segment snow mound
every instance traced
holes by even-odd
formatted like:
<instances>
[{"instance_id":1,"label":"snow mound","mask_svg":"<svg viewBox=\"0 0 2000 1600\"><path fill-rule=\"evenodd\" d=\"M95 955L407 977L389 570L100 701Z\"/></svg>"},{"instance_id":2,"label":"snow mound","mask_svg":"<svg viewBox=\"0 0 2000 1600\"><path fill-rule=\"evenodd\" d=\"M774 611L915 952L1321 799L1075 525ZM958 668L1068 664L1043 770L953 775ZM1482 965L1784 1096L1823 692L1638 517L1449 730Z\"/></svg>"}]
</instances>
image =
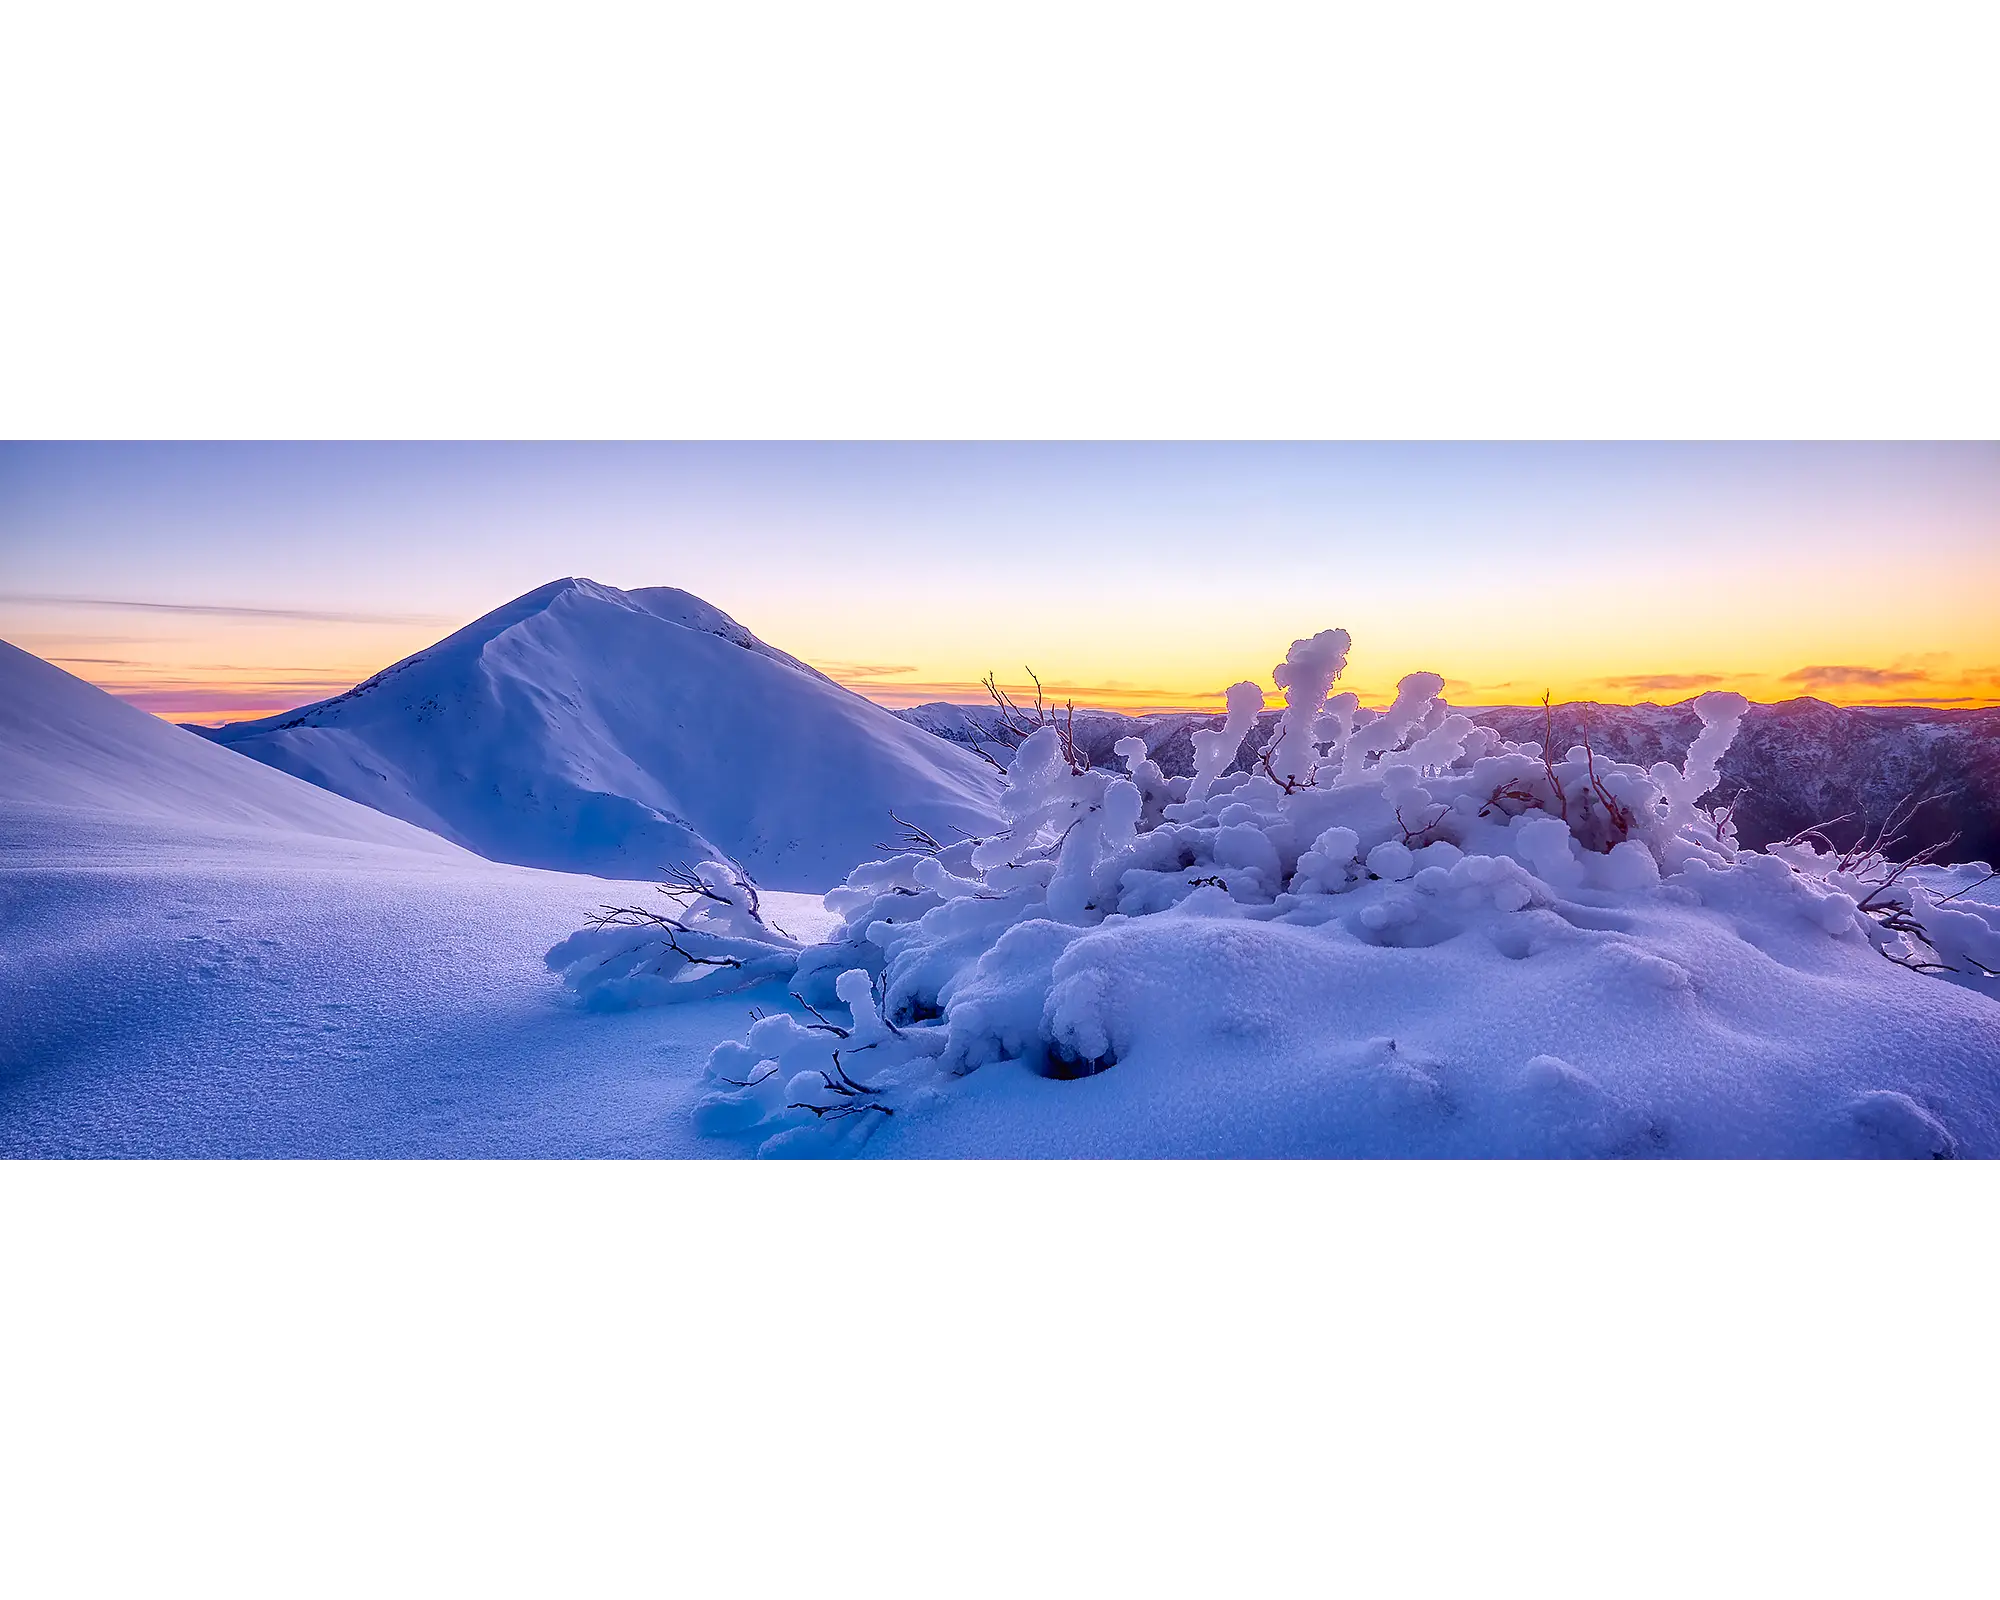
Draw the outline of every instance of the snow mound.
<instances>
[{"instance_id":1,"label":"snow mound","mask_svg":"<svg viewBox=\"0 0 2000 1600\"><path fill-rule=\"evenodd\" d=\"M771 1153L1119 1155L1804 1156L2000 1154L1999 915L1959 885L1976 877L1791 843L1771 853L1740 849L1728 813L1703 805L1747 707L1740 695L1713 692L1694 702L1701 726L1682 761L1639 765L1507 739L1444 704L1436 674L1412 673L1381 712L1331 692L1347 658L1348 635L1332 630L1296 643L1273 676L1287 703L1250 771L1224 771L1264 705L1259 685L1234 685L1223 730L1196 742L1193 777L1165 778L1138 737L1118 742L1123 771L1097 768L1062 726L1034 730L1011 759L996 832L863 865L825 899L839 931L795 955L760 944L818 1018L772 1015L712 1054L697 1129ZM703 992L684 954L656 945L654 1000Z\"/></svg>"},{"instance_id":2,"label":"snow mound","mask_svg":"<svg viewBox=\"0 0 2000 1600\"><path fill-rule=\"evenodd\" d=\"M340 696L295 712L216 730L217 742L499 861L618 878L652 878L673 862L733 856L762 884L823 891L895 831L891 811L942 837L991 829L999 783L991 768L960 748L916 728L765 643L708 603L670 587L626 591L570 577L529 593Z\"/></svg>"}]
</instances>

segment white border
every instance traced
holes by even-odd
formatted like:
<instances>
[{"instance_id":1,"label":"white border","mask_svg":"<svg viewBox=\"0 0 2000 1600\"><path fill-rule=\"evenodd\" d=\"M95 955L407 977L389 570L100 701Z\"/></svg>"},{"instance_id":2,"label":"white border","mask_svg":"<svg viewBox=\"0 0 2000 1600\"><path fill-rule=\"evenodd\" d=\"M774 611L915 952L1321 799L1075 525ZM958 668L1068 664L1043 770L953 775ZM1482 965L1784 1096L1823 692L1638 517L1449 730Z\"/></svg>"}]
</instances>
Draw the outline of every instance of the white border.
<instances>
[{"instance_id":1,"label":"white border","mask_svg":"<svg viewBox=\"0 0 2000 1600\"><path fill-rule=\"evenodd\" d=\"M1939 1217L1990 1212L1991 1180L1975 1167L1158 1164L743 1166L192 1164L0 1167L0 1273L10 1288L0 1509L20 1593L691 1593L1044 1594L1882 1594L1976 1569L1986 1556L1981 1448L1997 1417L1981 1253Z\"/></svg>"},{"instance_id":2,"label":"white border","mask_svg":"<svg viewBox=\"0 0 2000 1600\"><path fill-rule=\"evenodd\" d=\"M2000 435L2000 268L1991 221L1991 8L1751 5L1354 8L1053 5L542 9L370 2L340 7L74 5L11 15L0 57L6 436L1977 437ZM0 1549L21 1593L992 1593L1883 1594L1985 1572L1977 1450L1994 1429L1985 1169L1128 1166L871 1168L0 1166Z\"/></svg>"},{"instance_id":3,"label":"white border","mask_svg":"<svg viewBox=\"0 0 2000 1600\"><path fill-rule=\"evenodd\" d=\"M1991 225L1991 7L1918 2L1880 9L1705 1L1649 12L1578 3L1198 7L1034 1L997 10L919 4L510 7L408 3L289 8L204 0L34 8L10 19L0 117L10 247L0 257L8 329L0 429L5 435L701 437L1995 437L2000 232Z\"/></svg>"}]
</instances>

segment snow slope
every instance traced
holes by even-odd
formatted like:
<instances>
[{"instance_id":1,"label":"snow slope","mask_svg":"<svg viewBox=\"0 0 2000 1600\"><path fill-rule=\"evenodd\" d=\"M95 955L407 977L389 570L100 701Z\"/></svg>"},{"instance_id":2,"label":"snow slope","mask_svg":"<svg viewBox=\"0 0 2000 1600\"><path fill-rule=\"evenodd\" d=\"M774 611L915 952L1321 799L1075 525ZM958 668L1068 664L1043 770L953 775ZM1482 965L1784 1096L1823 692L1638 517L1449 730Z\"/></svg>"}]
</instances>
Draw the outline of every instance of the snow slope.
<instances>
[{"instance_id":1,"label":"snow slope","mask_svg":"<svg viewBox=\"0 0 2000 1600\"><path fill-rule=\"evenodd\" d=\"M228 726L210 735L227 747L422 827L497 861L623 878L654 879L670 862L733 854L762 885L824 891L897 831L891 811L944 836L991 825L998 786L993 770L961 749L914 727L759 640L704 601L670 588L624 591L569 577L527 594L340 696L289 714Z\"/></svg>"},{"instance_id":2,"label":"snow slope","mask_svg":"<svg viewBox=\"0 0 2000 1600\"><path fill-rule=\"evenodd\" d=\"M365 842L406 851L455 857L463 853L428 832L313 788L163 722L0 640L0 843L21 835L34 818L37 834L74 816L78 826L105 814L199 829L218 838L232 831L278 831Z\"/></svg>"},{"instance_id":3,"label":"snow slope","mask_svg":"<svg viewBox=\"0 0 2000 1600\"><path fill-rule=\"evenodd\" d=\"M688 1105L707 1049L744 1023L746 1001L736 996L643 1015L591 1016L565 997L540 958L548 943L606 902L634 898L635 885L493 864L429 834L171 727L6 644L0 644L0 1157L592 1155L729 1154L688 1131ZM831 921L811 898L767 895L781 921L808 937Z\"/></svg>"}]
</instances>

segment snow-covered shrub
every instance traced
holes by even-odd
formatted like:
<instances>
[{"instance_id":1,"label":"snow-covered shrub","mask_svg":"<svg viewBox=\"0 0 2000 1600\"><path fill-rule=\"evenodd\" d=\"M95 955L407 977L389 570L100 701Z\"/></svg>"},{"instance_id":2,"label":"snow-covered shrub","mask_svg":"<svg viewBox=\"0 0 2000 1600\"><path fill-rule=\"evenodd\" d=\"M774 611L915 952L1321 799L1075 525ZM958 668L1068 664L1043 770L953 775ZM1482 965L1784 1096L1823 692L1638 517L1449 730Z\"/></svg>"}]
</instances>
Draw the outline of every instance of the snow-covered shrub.
<instances>
[{"instance_id":1,"label":"snow-covered shrub","mask_svg":"<svg viewBox=\"0 0 2000 1600\"><path fill-rule=\"evenodd\" d=\"M676 866L660 889L674 909L664 912L638 907L605 907L600 917L547 952L546 963L594 1009L613 1010L700 998L750 987L794 972L804 945L766 922L755 886L739 866L705 860L693 867Z\"/></svg>"},{"instance_id":2,"label":"snow-covered shrub","mask_svg":"<svg viewBox=\"0 0 2000 1600\"><path fill-rule=\"evenodd\" d=\"M693 921L649 956L619 951L606 927L576 936L550 956L581 986L624 1002L712 994L724 979L688 970L690 936L712 932L737 977L784 971L803 1006L844 1009L850 1021L772 1015L713 1053L698 1117L706 1131L750 1136L765 1153L846 1150L947 1092L953 1079L1000 1062L1021 1063L1043 1078L1092 1078L1148 1045L1213 1077L1280 1054L1328 1050L1355 1018L1435 1000L1439 982L1496 984L1538 952L1568 951L1597 988L1599 1030L1667 1022L1694 992L1690 961L1742 961L1714 916L1693 932L1674 921L1696 905L1781 923L1776 940L1871 940L1887 954L1905 933L1883 909L1909 906L1910 874L1852 861L1830 867L1807 840L1765 854L1739 850L1727 812L1705 805L1748 703L1737 693L1709 692L1693 703L1703 725L1683 761L1642 767L1599 757L1587 741L1563 752L1508 740L1444 704L1437 674L1407 675L1389 708L1372 715L1333 687L1346 663L1349 635L1335 629L1296 642L1274 673L1286 710L1249 769L1228 772L1265 701L1257 684L1232 685L1223 728L1195 734L1194 777L1166 780L1136 738L1117 746L1123 770L1094 769L1046 713L1020 726L996 834L899 852L859 866L825 901L841 925L810 949L767 935L734 897L747 885L713 883L727 926ZM1498 1085L1492 1125L1518 1153L1647 1153L1664 1138L1659 1120L1547 1049L1523 1049ZM1454 1105L1440 1070L1372 1034L1357 1067L1393 1107ZM2000 968L1994 907L1955 909L1934 896L1922 909L1927 951ZM1938 1142L1888 1100L1863 1098L1831 1124L1862 1153ZM1418 964L1381 952L1455 951ZM1268 974L1299 971L1290 989Z\"/></svg>"},{"instance_id":3,"label":"snow-covered shrub","mask_svg":"<svg viewBox=\"0 0 2000 1600\"><path fill-rule=\"evenodd\" d=\"M1939 870L1931 864L1953 840L1947 839L1895 861L1890 856L1923 802L1913 795L1891 810L1871 834L1867 829L1845 850L1835 847L1824 824L1769 847L1769 854L1794 872L1815 916L1833 932L1857 922L1878 950L1897 964L1978 985L1981 980L2000 980L2000 917L1993 908L1968 901L1966 897L2000 876L1982 862L1958 872Z\"/></svg>"}]
</instances>

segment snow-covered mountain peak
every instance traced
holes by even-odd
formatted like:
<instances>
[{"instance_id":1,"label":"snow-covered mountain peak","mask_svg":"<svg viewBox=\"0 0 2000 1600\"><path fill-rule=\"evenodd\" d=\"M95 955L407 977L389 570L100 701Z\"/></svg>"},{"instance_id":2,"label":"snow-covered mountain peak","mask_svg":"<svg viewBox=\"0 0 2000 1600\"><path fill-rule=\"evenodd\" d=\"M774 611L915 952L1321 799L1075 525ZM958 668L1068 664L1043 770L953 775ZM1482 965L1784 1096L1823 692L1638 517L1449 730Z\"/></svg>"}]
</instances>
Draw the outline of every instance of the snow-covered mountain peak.
<instances>
[{"instance_id":1,"label":"snow-covered mountain peak","mask_svg":"<svg viewBox=\"0 0 2000 1600\"><path fill-rule=\"evenodd\" d=\"M595 580L573 576L558 579L524 595L469 625L462 633L475 634L491 623L494 635L549 614L588 615L593 607L607 607L640 614L680 627L712 634L810 673L814 670L783 652L773 649L719 608L685 590L665 585L625 590Z\"/></svg>"},{"instance_id":2,"label":"snow-covered mountain peak","mask_svg":"<svg viewBox=\"0 0 2000 1600\"><path fill-rule=\"evenodd\" d=\"M898 829L889 812L928 828L979 830L993 820L998 778L984 762L885 711L766 642L701 598L669 586L628 591L570 576L532 590L339 696L287 713L213 731L218 742L422 826L495 860L621 877L656 877L674 859L730 854L773 888L826 888Z\"/></svg>"},{"instance_id":3,"label":"snow-covered mountain peak","mask_svg":"<svg viewBox=\"0 0 2000 1600\"><path fill-rule=\"evenodd\" d=\"M339 695L296 710L234 724L210 735L234 744L254 734L307 726L326 726L350 721L361 703L383 691L404 689L411 671L423 665L432 673L464 673L481 661L504 673L511 662L529 663L545 652L567 653L566 639L584 635L611 617L613 626L639 618L713 636L831 686L833 682L800 660L770 646L718 608L685 591L665 586L626 591L585 578L565 577L536 588L488 612L434 644L398 662Z\"/></svg>"}]
</instances>

